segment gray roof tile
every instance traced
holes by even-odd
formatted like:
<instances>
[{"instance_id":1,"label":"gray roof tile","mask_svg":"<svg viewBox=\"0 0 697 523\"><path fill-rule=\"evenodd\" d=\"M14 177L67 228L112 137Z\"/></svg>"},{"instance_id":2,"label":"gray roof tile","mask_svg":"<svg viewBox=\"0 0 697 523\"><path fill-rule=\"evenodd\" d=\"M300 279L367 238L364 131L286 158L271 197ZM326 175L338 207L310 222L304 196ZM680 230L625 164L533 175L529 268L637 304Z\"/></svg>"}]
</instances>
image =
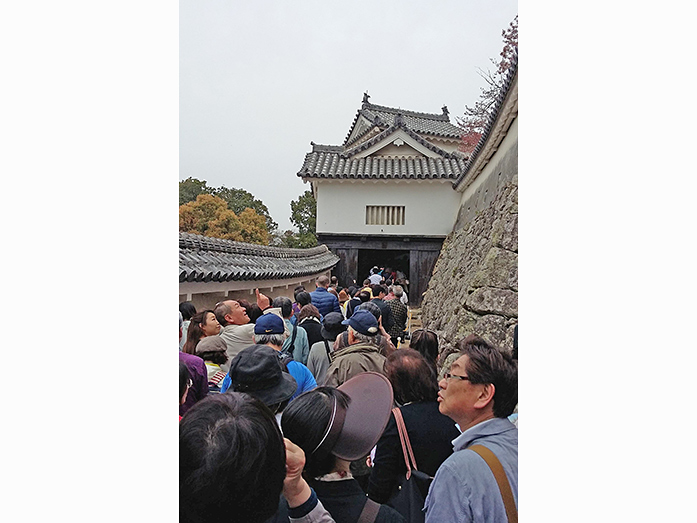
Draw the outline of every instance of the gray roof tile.
<instances>
[{"instance_id":1,"label":"gray roof tile","mask_svg":"<svg viewBox=\"0 0 697 523\"><path fill-rule=\"evenodd\" d=\"M338 263L339 257L330 252L324 244L310 249L294 249L263 246L179 232L179 281L196 282L283 279L314 274L328 270Z\"/></svg>"}]
</instances>

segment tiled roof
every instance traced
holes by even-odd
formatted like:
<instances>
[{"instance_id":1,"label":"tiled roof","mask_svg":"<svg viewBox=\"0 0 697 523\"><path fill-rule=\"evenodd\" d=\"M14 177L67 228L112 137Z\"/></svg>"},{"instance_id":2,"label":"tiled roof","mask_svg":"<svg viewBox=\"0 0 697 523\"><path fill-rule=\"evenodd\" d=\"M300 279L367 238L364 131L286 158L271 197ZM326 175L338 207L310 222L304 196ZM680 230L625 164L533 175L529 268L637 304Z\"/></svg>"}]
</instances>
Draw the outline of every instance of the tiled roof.
<instances>
[{"instance_id":1,"label":"tiled roof","mask_svg":"<svg viewBox=\"0 0 697 523\"><path fill-rule=\"evenodd\" d=\"M507 75L504 81L500 92L489 116L483 133L478 143L470 155L465 168L453 183L453 186L456 190L469 172L472 167L477 161L479 155L490 136L506 100L507 97L517 75L518 59L518 53L516 49Z\"/></svg>"},{"instance_id":2,"label":"tiled roof","mask_svg":"<svg viewBox=\"0 0 697 523\"><path fill-rule=\"evenodd\" d=\"M179 282L221 282L225 281L283 279L314 274L328 270L339 262L339 257L330 252L324 244L310 249L297 249L270 247L179 232Z\"/></svg>"},{"instance_id":3,"label":"tiled roof","mask_svg":"<svg viewBox=\"0 0 697 523\"><path fill-rule=\"evenodd\" d=\"M298 176L305 178L348 179L456 179L465 167L465 161L462 157L440 158L428 158L424 157L414 158L373 158L369 157L357 159L346 157L339 153L314 151L307 154L302 169L298 172Z\"/></svg>"},{"instance_id":4,"label":"tiled roof","mask_svg":"<svg viewBox=\"0 0 697 523\"><path fill-rule=\"evenodd\" d=\"M450 123L447 109L444 105L442 114L426 113L411 111L372 104L364 101L361 108L356 115L344 142L345 147L355 142L370 129L348 141L358 120L361 115L379 128L384 129L394 124L395 119L398 114L402 116L406 126L414 132L449 138L459 138L462 134L462 129Z\"/></svg>"}]
</instances>

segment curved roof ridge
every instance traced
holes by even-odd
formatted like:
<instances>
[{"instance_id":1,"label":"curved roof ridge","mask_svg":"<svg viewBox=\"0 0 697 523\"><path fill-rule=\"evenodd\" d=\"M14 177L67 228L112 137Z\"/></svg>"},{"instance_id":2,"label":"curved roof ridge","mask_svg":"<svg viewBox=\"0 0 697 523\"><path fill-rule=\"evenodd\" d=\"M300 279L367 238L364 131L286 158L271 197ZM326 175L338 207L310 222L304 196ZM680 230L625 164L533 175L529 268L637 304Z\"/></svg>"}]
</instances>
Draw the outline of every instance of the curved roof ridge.
<instances>
[{"instance_id":1,"label":"curved roof ridge","mask_svg":"<svg viewBox=\"0 0 697 523\"><path fill-rule=\"evenodd\" d=\"M364 103L362 109L374 110L397 114L401 114L404 116L412 116L427 119L450 122L448 113L429 113L412 111L399 108L395 108L369 103Z\"/></svg>"},{"instance_id":2,"label":"curved roof ridge","mask_svg":"<svg viewBox=\"0 0 697 523\"><path fill-rule=\"evenodd\" d=\"M358 153L371 147L391 134L400 129L406 132L409 136L422 145L432 151L443 156L445 158L453 158L452 154L426 140L410 129L402 122L398 122L395 124L390 126L372 138L350 149L345 150L343 154L347 157L350 157Z\"/></svg>"},{"instance_id":3,"label":"curved roof ridge","mask_svg":"<svg viewBox=\"0 0 697 523\"><path fill-rule=\"evenodd\" d=\"M183 232L179 232L179 249L194 249L227 253L242 254L278 258L307 258L330 252L326 245L322 245L307 249L302 249L278 247L267 246L224 239Z\"/></svg>"}]
</instances>

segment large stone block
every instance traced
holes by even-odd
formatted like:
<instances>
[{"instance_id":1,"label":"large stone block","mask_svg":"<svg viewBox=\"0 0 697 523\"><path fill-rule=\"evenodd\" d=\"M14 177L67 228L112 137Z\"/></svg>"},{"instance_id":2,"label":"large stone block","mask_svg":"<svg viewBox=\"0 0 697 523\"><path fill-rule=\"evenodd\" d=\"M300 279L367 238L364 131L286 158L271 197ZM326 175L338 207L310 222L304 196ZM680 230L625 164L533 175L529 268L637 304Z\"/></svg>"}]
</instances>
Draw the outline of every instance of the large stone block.
<instances>
[{"instance_id":1,"label":"large stone block","mask_svg":"<svg viewBox=\"0 0 697 523\"><path fill-rule=\"evenodd\" d=\"M518 268L518 254L496 247L492 247L487 254L479 269L469 283L470 288L491 287L517 290Z\"/></svg>"},{"instance_id":2,"label":"large stone block","mask_svg":"<svg viewBox=\"0 0 697 523\"><path fill-rule=\"evenodd\" d=\"M476 290L467 298L466 307L471 311L482 314L496 314L508 317L517 317L517 293L514 291L487 287L483 287Z\"/></svg>"},{"instance_id":3,"label":"large stone block","mask_svg":"<svg viewBox=\"0 0 697 523\"><path fill-rule=\"evenodd\" d=\"M474 328L474 333L480 336L491 343L499 347L504 347L506 340L506 317L495 315L486 315L479 318Z\"/></svg>"}]
</instances>

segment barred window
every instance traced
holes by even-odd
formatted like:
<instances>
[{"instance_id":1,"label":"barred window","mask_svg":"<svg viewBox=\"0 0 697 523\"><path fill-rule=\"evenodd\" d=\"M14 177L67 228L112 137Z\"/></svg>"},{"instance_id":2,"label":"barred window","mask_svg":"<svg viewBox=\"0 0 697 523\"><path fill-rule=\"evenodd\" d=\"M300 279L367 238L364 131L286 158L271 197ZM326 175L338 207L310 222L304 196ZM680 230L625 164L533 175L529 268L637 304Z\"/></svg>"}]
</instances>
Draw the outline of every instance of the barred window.
<instances>
[{"instance_id":1,"label":"barred window","mask_svg":"<svg viewBox=\"0 0 697 523\"><path fill-rule=\"evenodd\" d=\"M366 225L405 225L405 206L366 206Z\"/></svg>"}]
</instances>

